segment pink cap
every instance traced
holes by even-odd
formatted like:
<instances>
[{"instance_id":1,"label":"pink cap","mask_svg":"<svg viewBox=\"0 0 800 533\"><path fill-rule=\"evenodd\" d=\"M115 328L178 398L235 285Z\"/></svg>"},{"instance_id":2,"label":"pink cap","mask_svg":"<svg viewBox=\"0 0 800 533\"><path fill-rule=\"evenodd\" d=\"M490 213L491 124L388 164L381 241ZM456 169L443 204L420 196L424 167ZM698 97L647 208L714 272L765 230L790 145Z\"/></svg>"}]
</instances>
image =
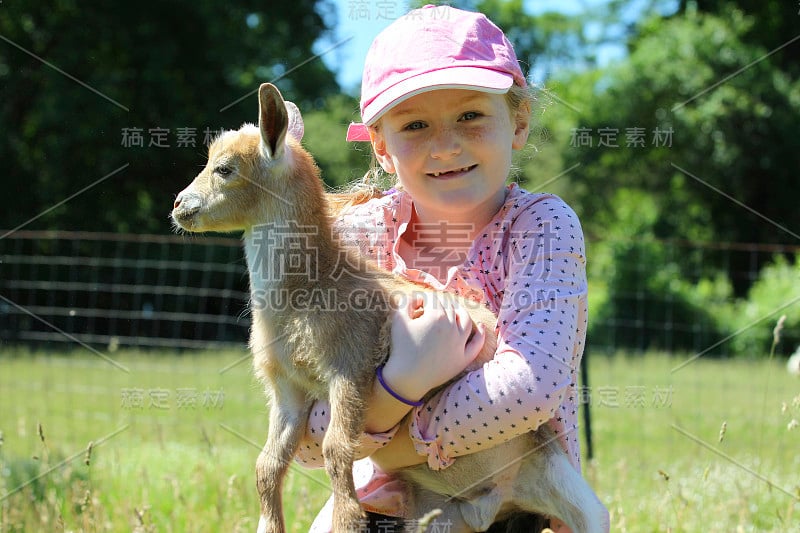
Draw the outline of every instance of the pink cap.
<instances>
[{"instance_id":1,"label":"pink cap","mask_svg":"<svg viewBox=\"0 0 800 533\"><path fill-rule=\"evenodd\" d=\"M361 101L361 116L364 124L351 124L348 129L347 141L370 141L366 125L372 125L388 110L412 96L434 89L468 89L500 94L505 94L514 82L525 88L526 82L511 44L500 29L483 14L456 9L449 6L426 6L411 12L395 21L377 36L369 49L362 78Z\"/></svg>"}]
</instances>

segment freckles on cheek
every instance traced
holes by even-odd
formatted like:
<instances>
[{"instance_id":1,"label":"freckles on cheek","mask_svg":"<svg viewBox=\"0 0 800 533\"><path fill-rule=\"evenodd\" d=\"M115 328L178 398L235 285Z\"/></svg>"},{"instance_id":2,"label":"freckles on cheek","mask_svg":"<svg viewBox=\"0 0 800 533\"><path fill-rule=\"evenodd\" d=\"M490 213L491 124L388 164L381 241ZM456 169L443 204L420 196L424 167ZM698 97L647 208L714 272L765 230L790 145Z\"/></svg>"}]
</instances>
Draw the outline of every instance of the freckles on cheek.
<instances>
[{"instance_id":1,"label":"freckles on cheek","mask_svg":"<svg viewBox=\"0 0 800 533\"><path fill-rule=\"evenodd\" d=\"M471 128L467 128L461 133L465 140L472 142L479 142L485 139L491 135L491 129L482 127L473 127Z\"/></svg>"}]
</instances>

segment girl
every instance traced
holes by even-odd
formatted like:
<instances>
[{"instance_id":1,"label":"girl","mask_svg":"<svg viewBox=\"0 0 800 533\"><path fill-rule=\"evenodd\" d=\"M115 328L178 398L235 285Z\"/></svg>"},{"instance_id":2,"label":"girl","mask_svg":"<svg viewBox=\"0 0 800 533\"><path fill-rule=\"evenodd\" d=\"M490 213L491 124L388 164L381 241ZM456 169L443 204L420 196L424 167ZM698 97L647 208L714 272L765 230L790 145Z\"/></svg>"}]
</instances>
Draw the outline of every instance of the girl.
<instances>
[{"instance_id":1,"label":"girl","mask_svg":"<svg viewBox=\"0 0 800 533\"><path fill-rule=\"evenodd\" d=\"M385 470L426 462L434 470L446 468L458 457L501 443L546 423L551 425L576 469L581 469L577 425L577 371L583 350L587 321L587 288L582 230L575 214L560 198L545 194L533 194L507 182L513 151L526 146L532 101L512 47L502 31L481 14L445 7L425 6L396 21L376 37L367 56L362 81L361 112L363 124L350 125L347 140L368 141L382 170L396 176L397 188L343 211L337 224L341 234L383 267L415 281L484 301L498 316L498 348L493 360L459 378L424 404L418 401L430 391L462 373L483 344L483 334L470 337L471 322L464 309L442 306L418 314L412 304L394 315L391 353L374 385L360 452L365 457L382 448L373 458L356 462L356 481L363 507L370 513L372 531L400 531L397 519L404 514L404 490ZM304 466L323 467L321 445L329 419L327 405L320 401L313 409L297 459ZM312 531L330 531L330 500L312 526ZM558 531L558 520L551 520L550 527ZM399 425L413 409L409 423Z\"/></svg>"}]
</instances>

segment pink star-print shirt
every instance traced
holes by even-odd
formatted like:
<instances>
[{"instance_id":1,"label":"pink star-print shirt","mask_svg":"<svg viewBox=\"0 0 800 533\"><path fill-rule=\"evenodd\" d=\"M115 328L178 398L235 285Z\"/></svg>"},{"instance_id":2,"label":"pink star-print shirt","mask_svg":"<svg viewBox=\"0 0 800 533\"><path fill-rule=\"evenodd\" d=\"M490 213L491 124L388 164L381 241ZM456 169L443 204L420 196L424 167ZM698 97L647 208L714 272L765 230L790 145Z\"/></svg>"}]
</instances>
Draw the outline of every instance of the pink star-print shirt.
<instances>
[{"instance_id":1,"label":"pink star-print shirt","mask_svg":"<svg viewBox=\"0 0 800 533\"><path fill-rule=\"evenodd\" d=\"M507 189L505 203L473 241L463 265L449 269L442 281L422 270L408 268L399 252L400 237L410 224L413 207L411 196L401 190L356 206L342 216L337 225L341 240L357 247L380 266L410 280L484 301L498 317L498 348L493 360L464 375L415 410L409 430L417 452L426 457L429 468L437 470L448 467L456 457L491 447L548 423L552 428L576 469L580 470L577 381L587 326L587 289L583 235L579 220L571 208L555 195L530 193L512 183ZM354 475L364 509L388 515L403 516L405 502L401 484L363 458L357 464ZM329 406L320 400L313 408L296 460L306 467L324 467L321 446L329 420ZM422 250L415 264L421 267L428 256L433 267L437 259L436 243L470 233L463 226L442 224L418 229L415 247ZM362 434L360 457L365 457L390 441L398 427L382 434ZM311 531L324 531L330 527L322 511ZM432 238L430 248L419 239L426 234Z\"/></svg>"}]
</instances>

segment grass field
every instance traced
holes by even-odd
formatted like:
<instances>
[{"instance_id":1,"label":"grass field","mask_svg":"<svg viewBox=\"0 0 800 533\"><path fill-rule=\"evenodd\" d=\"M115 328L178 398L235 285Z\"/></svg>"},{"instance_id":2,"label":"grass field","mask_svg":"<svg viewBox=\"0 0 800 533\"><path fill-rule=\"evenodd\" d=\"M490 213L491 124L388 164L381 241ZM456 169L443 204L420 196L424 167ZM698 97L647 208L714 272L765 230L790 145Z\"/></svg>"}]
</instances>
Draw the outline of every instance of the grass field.
<instances>
[{"instance_id":1,"label":"grass field","mask_svg":"<svg viewBox=\"0 0 800 533\"><path fill-rule=\"evenodd\" d=\"M258 513L253 464L266 434L267 415L263 393L251 375L250 360L244 351L181 354L118 352L111 356L124 370L84 350L64 354L0 353L0 531L121 531L164 532L254 531ZM675 370L690 357L645 356L590 357L590 386L583 395L591 407L595 458L584 462L584 473L612 514L612 531L800 531L800 428L792 429L792 420L800 419L800 381L788 375L780 362L723 361L701 358ZM330 493L324 473L293 466L285 491L287 521L291 531L304 531Z\"/></svg>"}]
</instances>

